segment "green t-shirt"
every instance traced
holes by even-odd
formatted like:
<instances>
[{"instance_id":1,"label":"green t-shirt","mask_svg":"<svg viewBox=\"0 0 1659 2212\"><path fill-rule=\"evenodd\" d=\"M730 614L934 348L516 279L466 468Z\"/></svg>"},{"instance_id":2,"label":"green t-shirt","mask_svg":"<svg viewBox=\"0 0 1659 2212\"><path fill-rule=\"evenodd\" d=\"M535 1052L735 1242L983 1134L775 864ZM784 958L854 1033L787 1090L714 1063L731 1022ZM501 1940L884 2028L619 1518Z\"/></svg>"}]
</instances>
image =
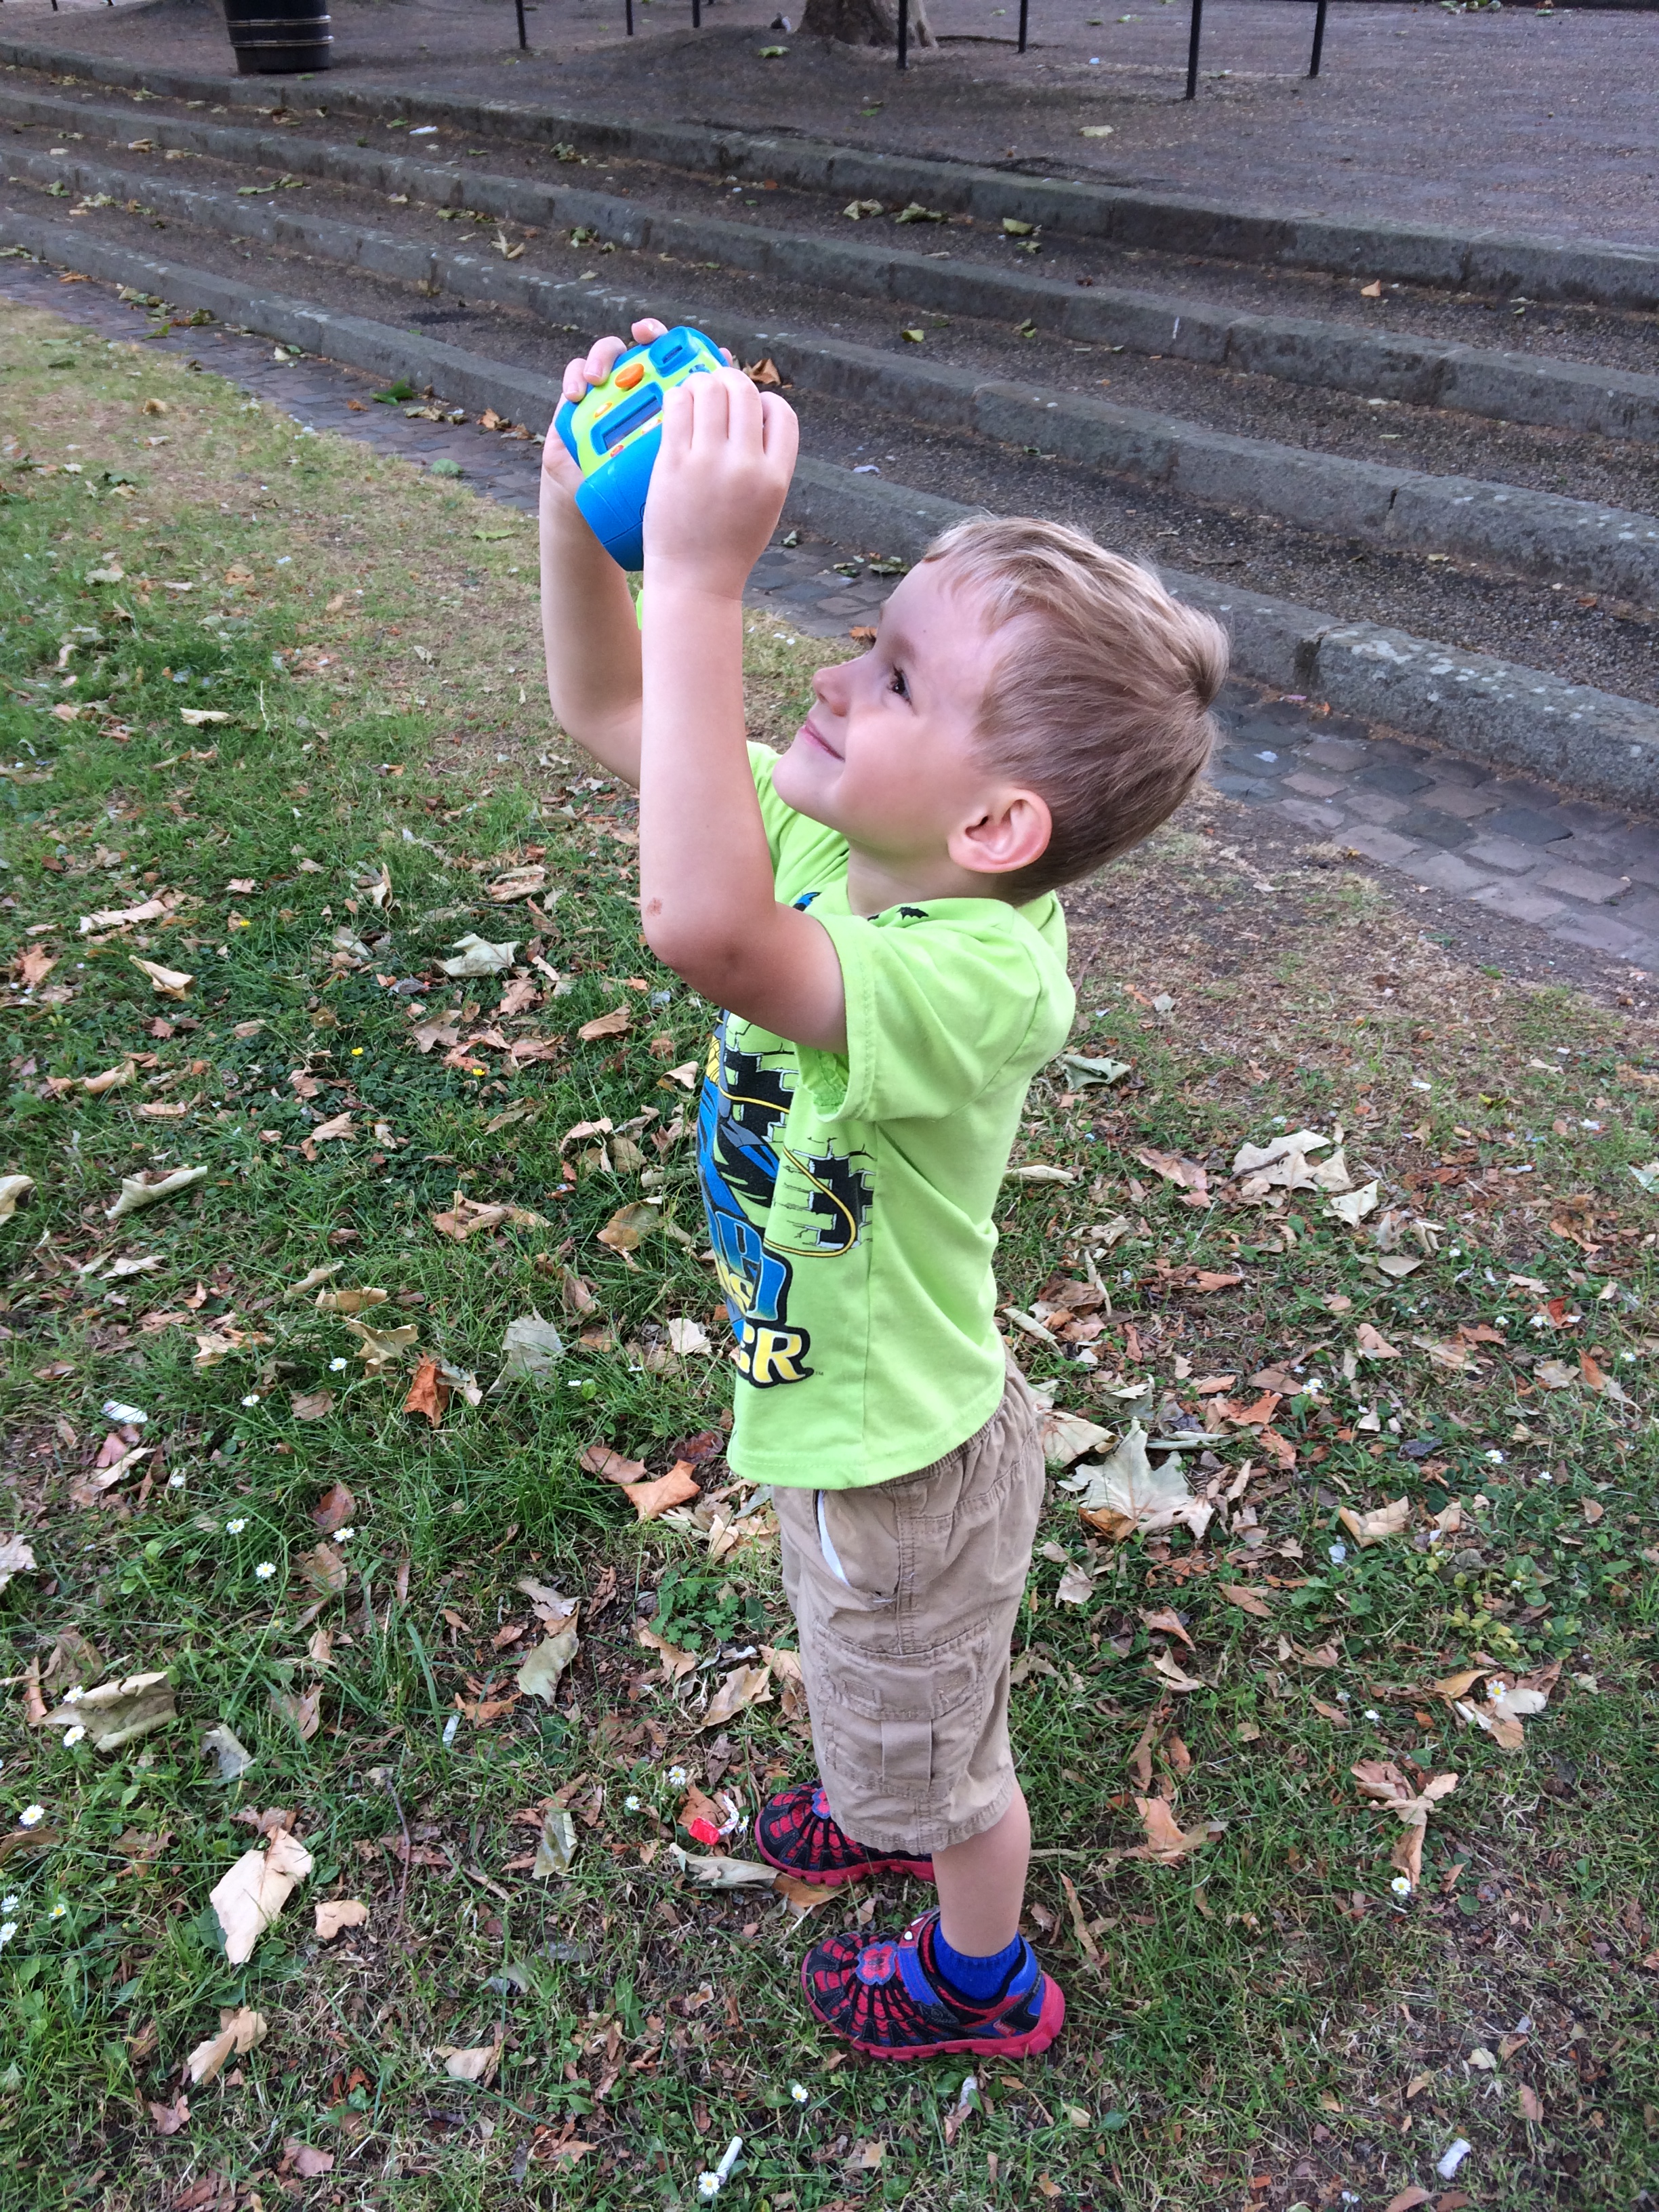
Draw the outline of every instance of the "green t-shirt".
<instances>
[{"instance_id":1,"label":"green t-shirt","mask_svg":"<svg viewBox=\"0 0 1659 2212\"><path fill-rule=\"evenodd\" d=\"M927 1466L974 1434L998 1407L1006 1365L995 1321L994 1211L1031 1077L1066 1042L1074 1011L1061 908L1052 893L1018 908L993 898L938 898L861 918L848 908L846 840L787 806L773 792L774 755L751 745L750 758L781 899L810 909L832 937L844 978L848 1045L843 1056L797 1045L728 1013L713 1038L699 1112L698 1171L740 1372L729 1462L747 1480L832 1489L873 1485Z\"/></svg>"}]
</instances>

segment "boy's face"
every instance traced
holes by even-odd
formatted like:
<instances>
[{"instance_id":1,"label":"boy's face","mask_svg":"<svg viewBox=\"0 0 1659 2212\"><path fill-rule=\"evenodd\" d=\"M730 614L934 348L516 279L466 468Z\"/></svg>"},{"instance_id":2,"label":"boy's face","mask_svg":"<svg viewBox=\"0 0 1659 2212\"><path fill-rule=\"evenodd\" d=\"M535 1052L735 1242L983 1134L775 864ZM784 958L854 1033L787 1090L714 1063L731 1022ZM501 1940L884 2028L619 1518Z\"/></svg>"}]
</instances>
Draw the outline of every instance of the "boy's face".
<instances>
[{"instance_id":1,"label":"boy's face","mask_svg":"<svg viewBox=\"0 0 1659 2212\"><path fill-rule=\"evenodd\" d=\"M972 593L952 584L948 563L933 561L911 570L885 603L876 643L858 659L818 670L813 679L815 702L775 771L775 789L792 809L844 834L854 853L898 872L933 868L967 852L965 829L995 808L1009 787L1008 780L980 757L974 741L981 707L998 662L1009 644L1008 627L993 633Z\"/></svg>"}]
</instances>

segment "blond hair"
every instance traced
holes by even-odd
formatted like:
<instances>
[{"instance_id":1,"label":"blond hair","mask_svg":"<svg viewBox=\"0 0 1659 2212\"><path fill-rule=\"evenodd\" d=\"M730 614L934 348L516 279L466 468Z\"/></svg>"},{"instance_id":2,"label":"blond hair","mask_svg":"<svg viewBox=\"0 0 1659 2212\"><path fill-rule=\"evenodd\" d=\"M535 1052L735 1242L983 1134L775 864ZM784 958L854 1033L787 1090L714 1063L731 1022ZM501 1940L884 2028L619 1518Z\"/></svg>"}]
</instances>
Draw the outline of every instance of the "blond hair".
<instances>
[{"instance_id":1,"label":"blond hair","mask_svg":"<svg viewBox=\"0 0 1659 2212\"><path fill-rule=\"evenodd\" d=\"M1035 618L1004 653L984 698L975 738L983 754L1042 796L1053 816L1052 838L1039 859L998 886L1001 895L1021 902L1089 873L1142 841L1180 805L1206 764L1216 732L1208 710L1227 676L1227 635L1214 619L1176 600L1147 567L1103 549L1080 531L1042 520L983 517L945 531L924 554L974 592L994 631L1028 614Z\"/></svg>"}]
</instances>

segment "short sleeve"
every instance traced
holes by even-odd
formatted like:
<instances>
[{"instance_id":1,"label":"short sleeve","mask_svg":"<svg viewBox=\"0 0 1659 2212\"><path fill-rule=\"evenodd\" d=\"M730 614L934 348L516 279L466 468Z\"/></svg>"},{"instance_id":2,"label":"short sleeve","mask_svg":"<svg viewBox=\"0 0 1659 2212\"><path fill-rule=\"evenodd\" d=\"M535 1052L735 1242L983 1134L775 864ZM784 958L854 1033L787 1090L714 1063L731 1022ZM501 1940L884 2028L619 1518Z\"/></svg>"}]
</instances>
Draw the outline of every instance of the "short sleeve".
<instances>
[{"instance_id":1,"label":"short sleeve","mask_svg":"<svg viewBox=\"0 0 1659 2212\"><path fill-rule=\"evenodd\" d=\"M800 1073L818 1111L828 1121L882 1121L936 1117L953 1113L1000 1082L1027 1079L1062 1046L1072 1025L1075 999L1063 965L1032 924L1008 905L984 899L933 902L926 914L909 917L902 908L869 919L828 913L818 917L836 946L846 994L848 1046L844 1055L799 1048Z\"/></svg>"}]
</instances>

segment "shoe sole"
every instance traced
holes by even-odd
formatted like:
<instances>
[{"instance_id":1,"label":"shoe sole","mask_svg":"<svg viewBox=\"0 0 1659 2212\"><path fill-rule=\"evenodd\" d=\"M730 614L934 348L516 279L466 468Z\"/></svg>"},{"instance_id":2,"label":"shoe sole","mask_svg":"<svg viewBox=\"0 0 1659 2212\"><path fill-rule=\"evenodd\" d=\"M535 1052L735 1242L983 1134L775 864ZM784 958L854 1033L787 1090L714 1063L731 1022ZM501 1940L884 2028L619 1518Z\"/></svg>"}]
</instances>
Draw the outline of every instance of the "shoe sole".
<instances>
[{"instance_id":1,"label":"shoe sole","mask_svg":"<svg viewBox=\"0 0 1659 2212\"><path fill-rule=\"evenodd\" d=\"M907 2045L899 2049L845 2037L851 2047L869 2057L900 2061L963 2054L1015 2059L1042 2054L1054 2043L1063 2027L1066 2010L1064 1995L1053 1975L1046 1975L1044 1996L1037 2021L1024 2036L991 2035L949 2039L928 2045ZM809 2007L822 2024L841 2033L811 2007L809 1995ZM803 1989L806 1985L803 1965Z\"/></svg>"},{"instance_id":2,"label":"shoe sole","mask_svg":"<svg viewBox=\"0 0 1659 2212\"><path fill-rule=\"evenodd\" d=\"M762 1861L795 1879L821 1887L834 1887L877 1874L899 1873L931 1883L935 1880L933 1861L900 1857L871 1858L860 1864L827 1872L807 1871L773 1855L757 1835L754 1845Z\"/></svg>"}]
</instances>

